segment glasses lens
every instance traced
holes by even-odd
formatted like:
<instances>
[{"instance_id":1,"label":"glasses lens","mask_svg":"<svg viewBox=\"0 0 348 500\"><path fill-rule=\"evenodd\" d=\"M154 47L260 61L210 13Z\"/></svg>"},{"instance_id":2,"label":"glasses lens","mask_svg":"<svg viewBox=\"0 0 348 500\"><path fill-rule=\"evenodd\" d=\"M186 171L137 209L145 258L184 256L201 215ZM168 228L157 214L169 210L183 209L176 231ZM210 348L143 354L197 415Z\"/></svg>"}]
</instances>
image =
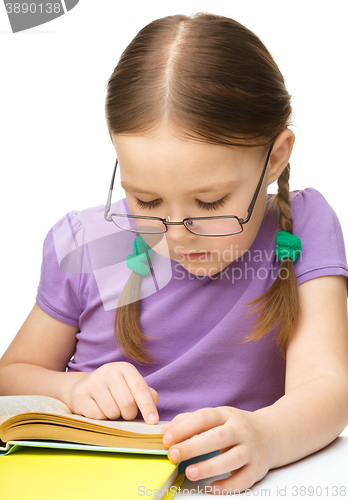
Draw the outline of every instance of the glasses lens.
<instances>
[{"instance_id":1,"label":"glasses lens","mask_svg":"<svg viewBox=\"0 0 348 500\"><path fill-rule=\"evenodd\" d=\"M148 234L157 234L166 232L166 228L164 224L160 221L155 220L138 218L134 217L128 217L127 215L119 214L118 215L112 214L111 217L113 221L119 228L136 232Z\"/></svg>"},{"instance_id":2,"label":"glasses lens","mask_svg":"<svg viewBox=\"0 0 348 500\"><path fill-rule=\"evenodd\" d=\"M200 219L196 220L192 219L185 221L185 226L196 234L203 235L207 235L218 236L238 233L242 231L242 227L238 221L237 217L228 217L230 218L212 219L209 218L205 219Z\"/></svg>"}]
</instances>

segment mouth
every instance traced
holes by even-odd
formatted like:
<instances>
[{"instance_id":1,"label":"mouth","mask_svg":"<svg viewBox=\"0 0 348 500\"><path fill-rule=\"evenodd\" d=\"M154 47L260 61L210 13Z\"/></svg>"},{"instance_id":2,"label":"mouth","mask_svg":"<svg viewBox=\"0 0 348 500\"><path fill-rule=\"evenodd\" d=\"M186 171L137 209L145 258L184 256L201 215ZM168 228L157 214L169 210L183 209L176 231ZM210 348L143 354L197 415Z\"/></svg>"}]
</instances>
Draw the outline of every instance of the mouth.
<instances>
[{"instance_id":1,"label":"mouth","mask_svg":"<svg viewBox=\"0 0 348 500\"><path fill-rule=\"evenodd\" d=\"M194 253L196 252L181 253L177 252L177 255L181 257L182 259L191 261L198 260L203 256L207 256L211 253L209 252L204 252Z\"/></svg>"}]
</instances>

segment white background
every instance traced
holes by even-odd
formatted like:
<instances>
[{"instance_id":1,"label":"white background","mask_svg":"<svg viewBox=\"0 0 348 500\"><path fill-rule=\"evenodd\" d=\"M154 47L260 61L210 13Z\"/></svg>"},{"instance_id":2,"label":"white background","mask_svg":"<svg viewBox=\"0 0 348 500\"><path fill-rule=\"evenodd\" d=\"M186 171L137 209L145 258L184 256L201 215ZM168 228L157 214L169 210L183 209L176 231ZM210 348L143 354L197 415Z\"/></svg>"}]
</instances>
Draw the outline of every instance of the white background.
<instances>
[{"instance_id":1,"label":"white background","mask_svg":"<svg viewBox=\"0 0 348 500\"><path fill-rule=\"evenodd\" d=\"M282 71L293 100L296 142L291 161L292 169L290 184L291 190L313 187L320 191L338 214L346 241L348 241L348 222L346 184L347 155L346 144L348 107L347 100L347 53L346 4L344 0L327 2L295 0L290 1L178 0L174 2L142 1L129 2L80 0L79 4L67 14L51 22L13 35L2 1L0 5L0 141L1 193L0 197L1 319L0 355L4 352L33 306L39 281L43 241L51 226L70 210L105 204L116 153L109 138L104 115L104 106L107 82L123 50L140 29L155 18L176 14L190 14L203 11L232 17L254 31L268 47ZM115 200L124 196L124 191L119 187L114 190ZM269 189L272 194L277 189L274 183Z\"/></svg>"}]
</instances>

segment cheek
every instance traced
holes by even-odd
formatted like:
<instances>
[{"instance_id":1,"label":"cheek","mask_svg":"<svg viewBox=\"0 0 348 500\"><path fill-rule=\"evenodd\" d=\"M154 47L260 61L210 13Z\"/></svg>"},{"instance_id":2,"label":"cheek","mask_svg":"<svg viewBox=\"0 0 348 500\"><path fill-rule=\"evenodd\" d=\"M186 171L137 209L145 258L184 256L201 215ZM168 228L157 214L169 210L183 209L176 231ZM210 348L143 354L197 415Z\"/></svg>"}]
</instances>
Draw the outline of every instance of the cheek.
<instances>
[{"instance_id":1,"label":"cheek","mask_svg":"<svg viewBox=\"0 0 348 500\"><path fill-rule=\"evenodd\" d=\"M243 227L243 231L235 235L221 238L210 238L214 241L206 241L206 247L215 254L214 259L217 259L221 262L229 263L241 257L252 245L257 235L262 222L266 206L267 196L267 187L260 190L259 195L250 219Z\"/></svg>"},{"instance_id":2,"label":"cheek","mask_svg":"<svg viewBox=\"0 0 348 500\"><path fill-rule=\"evenodd\" d=\"M251 238L247 231L243 231L242 233L235 235L215 240L209 247L212 252L215 259L221 262L231 262L241 257L241 256L251 245Z\"/></svg>"}]
</instances>

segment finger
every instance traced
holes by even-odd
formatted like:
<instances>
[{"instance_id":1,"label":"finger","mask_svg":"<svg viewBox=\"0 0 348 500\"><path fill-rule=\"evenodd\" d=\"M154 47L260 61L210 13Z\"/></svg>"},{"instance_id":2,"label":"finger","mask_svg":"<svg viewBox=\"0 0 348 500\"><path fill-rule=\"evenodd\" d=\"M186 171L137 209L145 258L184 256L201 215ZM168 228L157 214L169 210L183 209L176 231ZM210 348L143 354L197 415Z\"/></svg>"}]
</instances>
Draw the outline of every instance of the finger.
<instances>
[{"instance_id":1,"label":"finger","mask_svg":"<svg viewBox=\"0 0 348 500\"><path fill-rule=\"evenodd\" d=\"M153 400L156 406L158 404L159 400L159 396L157 392L153 388L149 387Z\"/></svg>"},{"instance_id":2,"label":"finger","mask_svg":"<svg viewBox=\"0 0 348 500\"><path fill-rule=\"evenodd\" d=\"M126 381L123 376L119 377L115 377L110 383L110 391L114 400L120 411L120 415L126 420L131 420L135 419L138 413L138 407L133 395Z\"/></svg>"},{"instance_id":3,"label":"finger","mask_svg":"<svg viewBox=\"0 0 348 500\"><path fill-rule=\"evenodd\" d=\"M79 414L88 418L99 420L105 420L108 418L107 417L102 411L95 400L94 400L91 395L90 397L85 397L81 403L77 408L75 411L75 413Z\"/></svg>"},{"instance_id":4,"label":"finger","mask_svg":"<svg viewBox=\"0 0 348 500\"><path fill-rule=\"evenodd\" d=\"M136 369L134 370L125 370L124 377L125 375L125 380L140 411L146 423L151 424L155 424L158 422L159 418L155 402L149 387L143 377L139 373Z\"/></svg>"},{"instance_id":5,"label":"finger","mask_svg":"<svg viewBox=\"0 0 348 500\"><path fill-rule=\"evenodd\" d=\"M203 408L192 413L172 427L169 434L171 439L169 446L183 441L195 435L221 425L225 423L226 419L224 416L224 412L219 410L218 408ZM169 439L167 441L169 444Z\"/></svg>"},{"instance_id":6,"label":"finger","mask_svg":"<svg viewBox=\"0 0 348 500\"><path fill-rule=\"evenodd\" d=\"M196 463L187 467L185 471L186 476L191 480L199 480L205 478L230 472L245 466L248 456L246 447L242 446L237 446L230 449L231 454L226 453L222 455L218 455L210 459Z\"/></svg>"},{"instance_id":7,"label":"finger","mask_svg":"<svg viewBox=\"0 0 348 500\"><path fill-rule=\"evenodd\" d=\"M169 422L165 424L161 427L161 431L163 434L165 433L171 428L179 422L185 419L189 414L190 416L191 412L186 412L188 413L182 413L177 415Z\"/></svg>"},{"instance_id":8,"label":"finger","mask_svg":"<svg viewBox=\"0 0 348 500\"><path fill-rule=\"evenodd\" d=\"M260 477L257 476L254 469L251 465L246 465L240 469L236 471L229 477L221 480L215 481L210 484L211 490L212 493L221 494L227 493L227 489L229 494L238 494L243 492L252 486L264 476Z\"/></svg>"},{"instance_id":9,"label":"finger","mask_svg":"<svg viewBox=\"0 0 348 500\"><path fill-rule=\"evenodd\" d=\"M219 426L194 436L180 443L176 444L169 449L168 454L169 458L174 462L187 460L193 457L216 451L224 446L230 449L233 445L237 444L234 429L230 429L226 430L226 425ZM231 470L229 467L227 470Z\"/></svg>"},{"instance_id":10,"label":"finger","mask_svg":"<svg viewBox=\"0 0 348 500\"><path fill-rule=\"evenodd\" d=\"M105 416L104 418L107 418L111 420L117 420L121 415L121 409L107 386L101 385L98 387L98 391L97 395L92 392L92 397L98 406L100 410Z\"/></svg>"}]
</instances>

